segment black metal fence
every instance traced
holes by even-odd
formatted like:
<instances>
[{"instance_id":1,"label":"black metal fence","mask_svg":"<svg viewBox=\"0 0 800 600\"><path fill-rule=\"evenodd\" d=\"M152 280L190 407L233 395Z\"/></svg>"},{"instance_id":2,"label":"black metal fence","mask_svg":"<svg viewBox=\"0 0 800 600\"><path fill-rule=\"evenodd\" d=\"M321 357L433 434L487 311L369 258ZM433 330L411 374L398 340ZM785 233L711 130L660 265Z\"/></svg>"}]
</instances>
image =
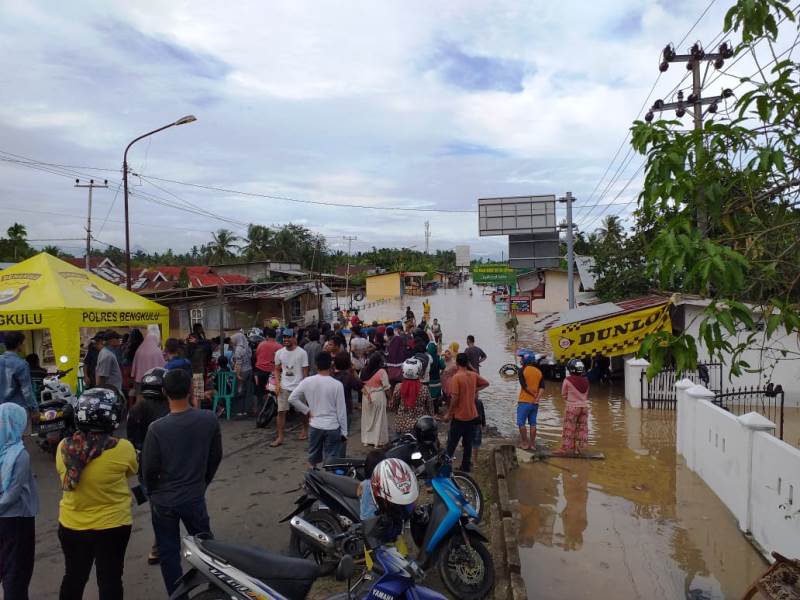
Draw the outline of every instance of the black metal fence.
<instances>
[{"instance_id":1,"label":"black metal fence","mask_svg":"<svg viewBox=\"0 0 800 600\"><path fill-rule=\"evenodd\" d=\"M645 372L641 373L640 382L642 405L647 408L675 409L676 401L675 383L680 379L686 378L694 382L705 386L712 391L717 392L722 391L723 371L723 365L719 363L701 363L697 370L684 372L679 378L675 369L665 369L655 375L652 379L648 380Z\"/></svg>"},{"instance_id":2,"label":"black metal fence","mask_svg":"<svg viewBox=\"0 0 800 600\"><path fill-rule=\"evenodd\" d=\"M737 416L751 412L756 412L776 423L778 436L782 441L784 430L784 394L782 390L775 392L769 385L767 389L761 389L753 387L749 388L744 387L733 390L728 390L723 393L717 393L712 401L715 404Z\"/></svg>"}]
</instances>

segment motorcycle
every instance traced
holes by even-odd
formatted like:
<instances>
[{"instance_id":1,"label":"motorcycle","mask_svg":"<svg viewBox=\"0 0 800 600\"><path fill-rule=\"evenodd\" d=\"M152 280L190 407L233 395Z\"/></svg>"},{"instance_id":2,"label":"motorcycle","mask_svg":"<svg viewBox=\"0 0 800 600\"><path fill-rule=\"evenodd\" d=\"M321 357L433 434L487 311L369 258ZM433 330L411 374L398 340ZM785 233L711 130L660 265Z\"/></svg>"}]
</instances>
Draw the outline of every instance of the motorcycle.
<instances>
[{"instance_id":1,"label":"motorcycle","mask_svg":"<svg viewBox=\"0 0 800 600\"><path fill-rule=\"evenodd\" d=\"M417 469L440 452L440 445L437 438L436 445L419 443L412 434L407 433L391 441L390 446L385 452L385 458L398 458L409 464L412 468ZM332 458L325 461L322 466L324 470L339 475L344 475L360 481L365 479L364 464L365 466L365 458ZM468 473L456 470L452 472L452 478L461 491L467 498L478 514L478 519L482 518L484 505L482 493L479 485ZM420 454L419 458L415 458L416 454Z\"/></svg>"},{"instance_id":2,"label":"motorcycle","mask_svg":"<svg viewBox=\"0 0 800 600\"><path fill-rule=\"evenodd\" d=\"M259 411L256 420L256 427L260 428L264 428L270 423L277 413L276 381L274 375L270 375L265 394L263 405Z\"/></svg>"},{"instance_id":3,"label":"motorcycle","mask_svg":"<svg viewBox=\"0 0 800 600\"><path fill-rule=\"evenodd\" d=\"M184 574L171 598L175 600L205 587L193 600L251 600L256 597L269 600L299 600L306 597L314 582L321 575L318 565L308 560L287 557L248 546L227 543L200 536L186 536L183 541L183 557L191 564L191 569ZM296 516L293 521L309 542L326 549L344 548L352 538L360 538L368 543L380 568L371 573L366 572L351 586L351 581L355 568L352 556L345 553L337 564L336 577L338 581L347 581L347 591L328 597L328 600L358 600L406 597L421 600L445 600L441 594L417 584L424 574L414 562L402 556L395 550L380 543L381 518L377 517L356 528L351 533L329 536Z\"/></svg>"},{"instance_id":4,"label":"motorcycle","mask_svg":"<svg viewBox=\"0 0 800 600\"><path fill-rule=\"evenodd\" d=\"M437 564L441 579L454 596L467 600L475 600L486 597L494 584L494 567L491 555L484 544L488 542L475 523L478 513L452 479L451 459L441 451L417 468L417 474L430 484L434 497L433 502L416 508L411 516L411 534L419 550L418 562L425 571ZM289 521L292 527L291 548L296 555L314 559L324 573L332 572L340 555L327 548L308 542L309 538L295 523L298 514L303 513L302 523L307 523L327 536L339 536L360 522L359 483L353 478L316 470L306 472L304 484L305 493L296 500L296 508L279 522ZM346 549L351 556L361 556L365 550L352 541ZM421 453L415 452L412 457L416 463L422 460ZM318 509L311 510L317 503Z\"/></svg>"},{"instance_id":5,"label":"motorcycle","mask_svg":"<svg viewBox=\"0 0 800 600\"><path fill-rule=\"evenodd\" d=\"M61 440L72 435L75 431L74 418L74 409L77 403L77 399L68 385L59 381L73 369L64 371L60 370L44 378L40 395L39 412L39 418L35 428L37 436L37 443L41 449L54 454Z\"/></svg>"}]
</instances>

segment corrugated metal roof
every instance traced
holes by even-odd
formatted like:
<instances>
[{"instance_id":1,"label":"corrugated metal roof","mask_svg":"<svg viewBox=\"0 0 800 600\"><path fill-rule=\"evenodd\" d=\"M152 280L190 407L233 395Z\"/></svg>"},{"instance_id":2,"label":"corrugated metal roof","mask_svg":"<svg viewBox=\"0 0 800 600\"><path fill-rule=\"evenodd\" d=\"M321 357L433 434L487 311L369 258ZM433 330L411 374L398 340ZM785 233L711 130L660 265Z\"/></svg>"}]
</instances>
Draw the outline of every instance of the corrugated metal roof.
<instances>
[{"instance_id":1,"label":"corrugated metal roof","mask_svg":"<svg viewBox=\"0 0 800 600\"><path fill-rule=\"evenodd\" d=\"M596 280L595 273L591 270L594 268L595 262L593 257L577 255L574 257L584 291L591 291L595 290Z\"/></svg>"},{"instance_id":2,"label":"corrugated metal roof","mask_svg":"<svg viewBox=\"0 0 800 600\"><path fill-rule=\"evenodd\" d=\"M580 307L560 313L558 325L562 325L570 323L587 322L598 320L607 317L661 305L665 304L669 301L669 297L660 295L649 295L625 300L614 303L608 302Z\"/></svg>"}]
</instances>

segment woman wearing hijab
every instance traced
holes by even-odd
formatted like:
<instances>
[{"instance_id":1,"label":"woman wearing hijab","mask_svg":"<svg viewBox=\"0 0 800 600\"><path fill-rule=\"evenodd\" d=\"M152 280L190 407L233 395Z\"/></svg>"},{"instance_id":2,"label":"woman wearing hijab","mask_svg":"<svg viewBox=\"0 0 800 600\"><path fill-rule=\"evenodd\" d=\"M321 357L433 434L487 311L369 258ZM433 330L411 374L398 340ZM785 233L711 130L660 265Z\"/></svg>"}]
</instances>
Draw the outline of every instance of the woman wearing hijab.
<instances>
[{"instance_id":1,"label":"woman wearing hijab","mask_svg":"<svg viewBox=\"0 0 800 600\"><path fill-rule=\"evenodd\" d=\"M362 445L380 447L389 442L388 433L387 400L386 393L390 388L388 374L384 366L384 360L381 352L374 352L370 357L365 367L361 373L361 379L365 385L362 391L362 410L361 429Z\"/></svg>"},{"instance_id":2,"label":"woman wearing hijab","mask_svg":"<svg viewBox=\"0 0 800 600\"><path fill-rule=\"evenodd\" d=\"M459 346L458 342L451 342L447 349L445 349L444 358L445 367L441 374L441 384L442 396L446 402L449 400L449 383L452 377L457 371L456 357L459 351Z\"/></svg>"},{"instance_id":3,"label":"woman wearing hijab","mask_svg":"<svg viewBox=\"0 0 800 600\"><path fill-rule=\"evenodd\" d=\"M111 432L118 426L121 408L112 389L95 388L84 392L79 399L75 412L78 431L60 443L56 455L56 466L63 492L59 507L59 523L58 534L65 560L65 571L60 590L60 600L80 600L94 565L100 600L118 600L123 598L122 578L125 555L132 528L131 495L127 480L138 472L137 456L133 445L127 440L112 437Z\"/></svg>"},{"instance_id":4,"label":"woman wearing hijab","mask_svg":"<svg viewBox=\"0 0 800 600\"><path fill-rule=\"evenodd\" d=\"M142 378L148 371L154 368L163 368L165 364L164 354L160 346L160 332L157 325L149 325L147 335L137 349L133 358L131 369L131 378L135 385L137 400L140 396Z\"/></svg>"},{"instance_id":5,"label":"woman wearing hijab","mask_svg":"<svg viewBox=\"0 0 800 600\"><path fill-rule=\"evenodd\" d=\"M31 468L29 454L24 448L22 440L28 417L26 410L16 403L7 402L0 405L0 579L3 585L4 599L9 600L28 600L28 588L34 568L35 540L35 517L38 512L38 492Z\"/></svg>"},{"instance_id":6,"label":"woman wearing hijab","mask_svg":"<svg viewBox=\"0 0 800 600\"><path fill-rule=\"evenodd\" d=\"M434 341L427 344L426 350L430 358L429 380L428 385L435 412L438 413L440 405L442 389L441 374L445 367L444 359L438 353L438 346Z\"/></svg>"},{"instance_id":7,"label":"woman wearing hijab","mask_svg":"<svg viewBox=\"0 0 800 600\"><path fill-rule=\"evenodd\" d=\"M251 394L252 372L252 353L246 336L242 332L238 332L231 336L231 343L233 350L233 358L232 362L233 370L237 373L238 385L237 396L239 400L239 415L245 415L247 402L250 398Z\"/></svg>"},{"instance_id":8,"label":"woman wearing hijab","mask_svg":"<svg viewBox=\"0 0 800 600\"><path fill-rule=\"evenodd\" d=\"M432 401L428 387L422 384L420 379L423 366L419 359L412 357L404 362L402 366L403 381L394 390L392 400L392 409L397 408L397 413L394 424L395 432L399 435L412 432L418 418L422 416L433 415Z\"/></svg>"}]
</instances>

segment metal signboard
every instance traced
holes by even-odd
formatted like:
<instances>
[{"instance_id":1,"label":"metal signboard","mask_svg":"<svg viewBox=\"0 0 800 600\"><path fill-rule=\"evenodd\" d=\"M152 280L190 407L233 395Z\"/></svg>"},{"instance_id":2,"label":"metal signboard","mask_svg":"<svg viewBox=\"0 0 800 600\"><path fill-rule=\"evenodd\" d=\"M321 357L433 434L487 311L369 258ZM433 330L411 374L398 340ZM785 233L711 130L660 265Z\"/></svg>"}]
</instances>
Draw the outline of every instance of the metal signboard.
<instances>
[{"instance_id":1,"label":"metal signboard","mask_svg":"<svg viewBox=\"0 0 800 600\"><path fill-rule=\"evenodd\" d=\"M470 267L470 245L459 245L455 247L456 261L456 267Z\"/></svg>"},{"instance_id":2,"label":"metal signboard","mask_svg":"<svg viewBox=\"0 0 800 600\"><path fill-rule=\"evenodd\" d=\"M475 284L487 284L512 285L516 283L516 271L507 265L502 264L494 264L476 265L471 269L472 279Z\"/></svg>"},{"instance_id":3,"label":"metal signboard","mask_svg":"<svg viewBox=\"0 0 800 600\"><path fill-rule=\"evenodd\" d=\"M509 235L509 265L514 268L525 269L556 268L560 266L560 249L558 232L554 230L549 232Z\"/></svg>"},{"instance_id":4,"label":"metal signboard","mask_svg":"<svg viewBox=\"0 0 800 600\"><path fill-rule=\"evenodd\" d=\"M556 215L556 195L541 195L531 196L488 198L478 199L479 225L479 236L486 236L522 234L528 234L539 231L554 231L557 226Z\"/></svg>"}]
</instances>

